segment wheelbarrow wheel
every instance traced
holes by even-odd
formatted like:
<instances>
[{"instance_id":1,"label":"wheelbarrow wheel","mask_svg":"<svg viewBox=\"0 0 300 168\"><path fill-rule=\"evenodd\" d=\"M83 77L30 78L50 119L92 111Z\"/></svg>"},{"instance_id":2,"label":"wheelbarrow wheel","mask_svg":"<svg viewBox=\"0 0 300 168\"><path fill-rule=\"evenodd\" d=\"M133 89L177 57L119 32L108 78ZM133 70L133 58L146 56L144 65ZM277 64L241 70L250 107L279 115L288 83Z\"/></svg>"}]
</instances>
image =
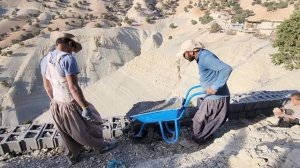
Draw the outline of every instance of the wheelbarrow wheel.
<instances>
[{"instance_id":1,"label":"wheelbarrow wheel","mask_svg":"<svg viewBox=\"0 0 300 168\"><path fill-rule=\"evenodd\" d=\"M148 144L152 142L154 138L154 126L150 124L145 126L143 132L141 136L137 136L141 128L142 124L142 123L135 121L133 121L132 123L131 121L128 132L128 137L134 141L135 143L139 143Z\"/></svg>"}]
</instances>

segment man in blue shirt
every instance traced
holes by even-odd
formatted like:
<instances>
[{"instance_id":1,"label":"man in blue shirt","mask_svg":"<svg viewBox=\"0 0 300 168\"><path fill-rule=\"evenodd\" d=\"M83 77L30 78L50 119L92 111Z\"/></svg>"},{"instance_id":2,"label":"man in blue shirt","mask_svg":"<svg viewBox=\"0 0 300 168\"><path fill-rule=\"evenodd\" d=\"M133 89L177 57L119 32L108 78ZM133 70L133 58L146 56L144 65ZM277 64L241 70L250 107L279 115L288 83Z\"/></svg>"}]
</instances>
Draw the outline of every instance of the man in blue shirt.
<instances>
[{"instance_id":1,"label":"man in blue shirt","mask_svg":"<svg viewBox=\"0 0 300 168\"><path fill-rule=\"evenodd\" d=\"M181 44L181 48L176 57L183 57L192 63L193 59L197 61L200 79L200 83L203 89L207 94L207 95L202 102L198 110L193 118L193 140L199 143L203 142L209 138L216 130L218 128L223 124L224 124L228 116L228 111L230 95L229 90L226 83L232 71L232 67L226 64L219 59L216 55L209 51L204 48L201 43L197 43L196 41L192 40L188 40Z\"/></svg>"}]
</instances>

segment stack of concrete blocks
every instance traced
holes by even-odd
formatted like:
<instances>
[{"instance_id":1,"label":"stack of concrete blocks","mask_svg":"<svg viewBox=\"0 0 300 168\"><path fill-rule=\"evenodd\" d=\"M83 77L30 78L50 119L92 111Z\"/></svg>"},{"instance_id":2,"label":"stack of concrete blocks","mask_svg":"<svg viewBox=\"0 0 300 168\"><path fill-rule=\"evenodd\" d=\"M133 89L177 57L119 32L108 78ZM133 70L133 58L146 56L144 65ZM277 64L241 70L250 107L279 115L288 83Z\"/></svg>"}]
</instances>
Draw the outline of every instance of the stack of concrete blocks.
<instances>
[{"instance_id":1,"label":"stack of concrete blocks","mask_svg":"<svg viewBox=\"0 0 300 168\"><path fill-rule=\"evenodd\" d=\"M39 147L40 149L45 148L53 148L57 147L55 145L54 138L56 134L57 130L54 128L54 124L47 123L43 128L39 136L38 137L38 141Z\"/></svg>"},{"instance_id":2,"label":"stack of concrete blocks","mask_svg":"<svg viewBox=\"0 0 300 168\"><path fill-rule=\"evenodd\" d=\"M286 90L284 91L262 91L252 92L245 94L240 94L232 95L231 97L229 109L229 118L231 119L248 118L253 118L261 114L268 116L273 115L272 110L276 107L280 107L287 103L288 100L291 93L295 92L295 90Z\"/></svg>"},{"instance_id":3,"label":"stack of concrete blocks","mask_svg":"<svg viewBox=\"0 0 300 168\"><path fill-rule=\"evenodd\" d=\"M116 138L122 135L123 133L123 128L125 128L129 123L128 119L123 116L114 116L116 117L111 117L103 119L103 126L102 124L103 130L103 135L104 139L111 139Z\"/></svg>"},{"instance_id":4,"label":"stack of concrete blocks","mask_svg":"<svg viewBox=\"0 0 300 168\"><path fill-rule=\"evenodd\" d=\"M61 136L59 132L54 128L54 124L48 123L43 124L35 124L19 125L15 127L10 128L0 127L0 155L2 155L9 152L20 153L27 150L27 151L40 149L47 148L54 148L63 145L63 141ZM103 135L105 139L111 139L119 137L123 134L123 128L129 125L129 121L123 116L118 116L116 117L110 117L106 119L103 119Z\"/></svg>"},{"instance_id":5,"label":"stack of concrete blocks","mask_svg":"<svg viewBox=\"0 0 300 168\"><path fill-rule=\"evenodd\" d=\"M26 149L26 147L24 143L23 144L23 139L22 139L24 135L28 129L30 125L31 124L26 124L24 125L19 125L13 128L11 132L3 139L1 144L6 151L9 152L20 153Z\"/></svg>"}]
</instances>

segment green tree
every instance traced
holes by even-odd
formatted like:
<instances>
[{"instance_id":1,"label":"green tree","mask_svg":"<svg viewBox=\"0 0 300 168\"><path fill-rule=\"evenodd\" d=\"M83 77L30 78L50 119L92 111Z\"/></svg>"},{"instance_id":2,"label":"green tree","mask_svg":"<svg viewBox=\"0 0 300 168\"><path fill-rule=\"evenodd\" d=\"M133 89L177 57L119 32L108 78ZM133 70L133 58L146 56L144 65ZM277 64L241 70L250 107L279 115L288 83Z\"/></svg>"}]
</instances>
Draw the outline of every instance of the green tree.
<instances>
[{"instance_id":1,"label":"green tree","mask_svg":"<svg viewBox=\"0 0 300 168\"><path fill-rule=\"evenodd\" d=\"M212 21L213 19L214 18L210 16L209 12L205 12L205 15L204 16L199 18L199 20L202 24L206 24Z\"/></svg>"},{"instance_id":2,"label":"green tree","mask_svg":"<svg viewBox=\"0 0 300 168\"><path fill-rule=\"evenodd\" d=\"M146 23L151 23L151 19L148 15L145 19Z\"/></svg>"},{"instance_id":3,"label":"green tree","mask_svg":"<svg viewBox=\"0 0 300 168\"><path fill-rule=\"evenodd\" d=\"M197 21L193 20L191 20L191 24L194 25L198 23Z\"/></svg>"},{"instance_id":4,"label":"green tree","mask_svg":"<svg viewBox=\"0 0 300 168\"><path fill-rule=\"evenodd\" d=\"M175 23L172 23L168 26L172 29L174 29L178 27L173 24Z\"/></svg>"},{"instance_id":5,"label":"green tree","mask_svg":"<svg viewBox=\"0 0 300 168\"><path fill-rule=\"evenodd\" d=\"M73 3L73 7L78 8L78 4L77 3Z\"/></svg>"},{"instance_id":6,"label":"green tree","mask_svg":"<svg viewBox=\"0 0 300 168\"><path fill-rule=\"evenodd\" d=\"M188 11L187 7L184 7L184 11L187 12L188 12Z\"/></svg>"},{"instance_id":7,"label":"green tree","mask_svg":"<svg viewBox=\"0 0 300 168\"><path fill-rule=\"evenodd\" d=\"M220 25L216 23L213 23L211 26L210 33L216 33L220 31L222 29Z\"/></svg>"},{"instance_id":8,"label":"green tree","mask_svg":"<svg viewBox=\"0 0 300 168\"><path fill-rule=\"evenodd\" d=\"M279 25L277 29L276 36L273 42L273 47L278 47L278 52L274 54L271 55L272 62L276 65L281 65L282 63L284 67L289 70L298 69L300 68L300 42L299 40L300 36L299 32L300 22L300 11L295 11L291 16L289 20L285 20L282 24Z\"/></svg>"},{"instance_id":9,"label":"green tree","mask_svg":"<svg viewBox=\"0 0 300 168\"><path fill-rule=\"evenodd\" d=\"M298 2L294 4L295 11L296 10L300 10L300 0Z\"/></svg>"},{"instance_id":10,"label":"green tree","mask_svg":"<svg viewBox=\"0 0 300 168\"><path fill-rule=\"evenodd\" d=\"M103 26L99 23L97 23L96 22L95 27L100 28Z\"/></svg>"},{"instance_id":11,"label":"green tree","mask_svg":"<svg viewBox=\"0 0 300 168\"><path fill-rule=\"evenodd\" d=\"M136 11L142 10L141 9L141 4L140 3L136 3L136 6L134 7Z\"/></svg>"}]
</instances>

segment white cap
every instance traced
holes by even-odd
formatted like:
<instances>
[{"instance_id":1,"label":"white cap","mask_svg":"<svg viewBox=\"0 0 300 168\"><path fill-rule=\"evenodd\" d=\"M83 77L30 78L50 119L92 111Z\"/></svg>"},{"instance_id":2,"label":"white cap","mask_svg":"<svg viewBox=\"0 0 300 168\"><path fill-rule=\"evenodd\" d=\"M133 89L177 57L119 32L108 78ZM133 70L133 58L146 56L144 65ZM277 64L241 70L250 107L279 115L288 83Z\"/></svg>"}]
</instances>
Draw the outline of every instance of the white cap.
<instances>
[{"instance_id":1,"label":"white cap","mask_svg":"<svg viewBox=\"0 0 300 168\"><path fill-rule=\"evenodd\" d=\"M187 40L181 44L181 46L180 50L176 55L176 57L183 57L183 54L187 51L194 51L195 49L204 48L204 46L201 42L194 40L188 39L190 40Z\"/></svg>"}]
</instances>

